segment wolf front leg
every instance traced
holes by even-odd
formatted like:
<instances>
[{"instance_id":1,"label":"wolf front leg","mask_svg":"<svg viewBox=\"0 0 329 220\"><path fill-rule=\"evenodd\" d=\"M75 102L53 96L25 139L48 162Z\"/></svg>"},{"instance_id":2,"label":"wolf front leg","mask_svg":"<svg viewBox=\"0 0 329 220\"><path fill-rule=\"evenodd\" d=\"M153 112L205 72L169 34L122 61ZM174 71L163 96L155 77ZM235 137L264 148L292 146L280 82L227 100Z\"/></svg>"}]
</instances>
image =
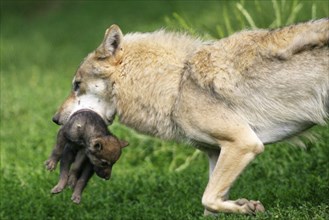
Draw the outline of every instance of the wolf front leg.
<instances>
[{"instance_id":1,"label":"wolf front leg","mask_svg":"<svg viewBox=\"0 0 329 220\"><path fill-rule=\"evenodd\" d=\"M249 163L254 159L256 155L262 152L264 148L263 144L249 126L244 126L244 127L237 129L234 136L226 140L222 139L218 141L221 147L221 151L219 157L202 198L202 203L206 209L205 214L215 213L219 212L240 213L252 214L258 212L264 211L263 205L258 201L249 201L246 199L240 199L235 201L231 200L227 200L229 189L239 175Z\"/></svg>"}]
</instances>

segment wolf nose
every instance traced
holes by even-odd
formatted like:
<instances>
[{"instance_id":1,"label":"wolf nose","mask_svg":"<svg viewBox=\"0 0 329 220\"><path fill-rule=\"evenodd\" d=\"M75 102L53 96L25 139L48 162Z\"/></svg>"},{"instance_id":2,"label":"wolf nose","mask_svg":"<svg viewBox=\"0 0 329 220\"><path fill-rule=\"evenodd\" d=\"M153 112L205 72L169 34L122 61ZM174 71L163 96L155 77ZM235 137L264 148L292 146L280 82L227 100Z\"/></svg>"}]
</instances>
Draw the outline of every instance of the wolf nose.
<instances>
[{"instance_id":1,"label":"wolf nose","mask_svg":"<svg viewBox=\"0 0 329 220\"><path fill-rule=\"evenodd\" d=\"M55 114L52 119L52 121L58 125L59 125L59 118L58 114Z\"/></svg>"}]
</instances>

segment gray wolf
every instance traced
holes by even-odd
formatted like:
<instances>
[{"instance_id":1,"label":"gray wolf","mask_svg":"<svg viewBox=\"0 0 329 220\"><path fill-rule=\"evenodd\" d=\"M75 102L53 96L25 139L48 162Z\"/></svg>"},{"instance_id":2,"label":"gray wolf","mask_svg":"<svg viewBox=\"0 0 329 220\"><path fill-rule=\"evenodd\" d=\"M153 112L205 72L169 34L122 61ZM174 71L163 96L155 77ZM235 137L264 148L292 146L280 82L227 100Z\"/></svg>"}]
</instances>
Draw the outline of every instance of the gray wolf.
<instances>
[{"instance_id":1,"label":"gray wolf","mask_svg":"<svg viewBox=\"0 0 329 220\"><path fill-rule=\"evenodd\" d=\"M60 179L58 183L51 191L53 193L57 193L61 192L68 182L74 189L72 200L76 203L80 203L82 192L94 172L100 177L105 179L109 179L111 175L112 167L120 157L122 148L128 145L127 141L120 140L108 131L107 127L101 116L94 112L89 110L84 109L76 112L72 115L67 123L61 127L57 135L57 142L49 158L45 163L47 170L54 170L59 160L60 160ZM72 164L71 171L69 172L71 164Z\"/></svg>"},{"instance_id":2,"label":"gray wolf","mask_svg":"<svg viewBox=\"0 0 329 220\"><path fill-rule=\"evenodd\" d=\"M172 33L162 30L151 33L134 33L123 35L119 27L114 25L107 29L103 40L99 47L86 57L77 70L73 79L73 89L52 119L58 124L65 124L72 113L80 109L85 108L98 112L107 123L111 124L116 114L120 122L140 132L166 139L185 140L193 143L208 155L210 168L209 180L201 201L207 213L227 212L236 213L253 213L264 210L263 205L258 201L244 199L230 200L228 196L231 186L247 165L259 154L264 151L264 145L280 141L298 134L316 124L326 124L329 112L329 19L325 18L271 30L246 30L220 40L205 41L180 33Z\"/></svg>"}]
</instances>

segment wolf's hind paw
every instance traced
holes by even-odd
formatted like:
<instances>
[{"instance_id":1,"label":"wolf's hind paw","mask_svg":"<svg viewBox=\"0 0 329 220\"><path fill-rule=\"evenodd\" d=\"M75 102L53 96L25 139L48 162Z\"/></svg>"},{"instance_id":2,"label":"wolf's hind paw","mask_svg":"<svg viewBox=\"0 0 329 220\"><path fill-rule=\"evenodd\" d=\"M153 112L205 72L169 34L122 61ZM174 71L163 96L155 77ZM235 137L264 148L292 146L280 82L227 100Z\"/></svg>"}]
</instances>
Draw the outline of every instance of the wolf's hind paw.
<instances>
[{"instance_id":1,"label":"wolf's hind paw","mask_svg":"<svg viewBox=\"0 0 329 220\"><path fill-rule=\"evenodd\" d=\"M263 205L258 201L249 200L245 199L239 199L235 201L229 200L217 200L217 203L204 203L206 209L205 210L204 214L205 216L218 215L218 213L223 213L221 212L228 213L232 213L249 214L254 215L260 212L265 212L265 209Z\"/></svg>"},{"instance_id":2,"label":"wolf's hind paw","mask_svg":"<svg viewBox=\"0 0 329 220\"><path fill-rule=\"evenodd\" d=\"M264 207L261 203L260 201L249 200L245 199L239 199L235 201L235 205L236 204L240 206L244 207L245 211L250 214L254 214L258 212L265 212L265 208Z\"/></svg>"}]
</instances>

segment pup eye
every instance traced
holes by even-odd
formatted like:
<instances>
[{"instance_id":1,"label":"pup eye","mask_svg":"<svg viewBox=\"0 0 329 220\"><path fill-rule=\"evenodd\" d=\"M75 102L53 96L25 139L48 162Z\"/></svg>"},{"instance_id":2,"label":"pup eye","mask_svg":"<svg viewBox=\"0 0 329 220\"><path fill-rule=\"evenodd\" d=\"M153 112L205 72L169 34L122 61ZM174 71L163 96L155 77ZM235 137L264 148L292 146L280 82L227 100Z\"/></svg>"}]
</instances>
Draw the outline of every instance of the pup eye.
<instances>
[{"instance_id":1,"label":"pup eye","mask_svg":"<svg viewBox=\"0 0 329 220\"><path fill-rule=\"evenodd\" d=\"M101 166L103 167L107 167L111 165L111 164L106 161L101 161Z\"/></svg>"},{"instance_id":2,"label":"pup eye","mask_svg":"<svg viewBox=\"0 0 329 220\"><path fill-rule=\"evenodd\" d=\"M75 91L79 90L81 82L77 81L76 80L73 84L73 90Z\"/></svg>"}]
</instances>

